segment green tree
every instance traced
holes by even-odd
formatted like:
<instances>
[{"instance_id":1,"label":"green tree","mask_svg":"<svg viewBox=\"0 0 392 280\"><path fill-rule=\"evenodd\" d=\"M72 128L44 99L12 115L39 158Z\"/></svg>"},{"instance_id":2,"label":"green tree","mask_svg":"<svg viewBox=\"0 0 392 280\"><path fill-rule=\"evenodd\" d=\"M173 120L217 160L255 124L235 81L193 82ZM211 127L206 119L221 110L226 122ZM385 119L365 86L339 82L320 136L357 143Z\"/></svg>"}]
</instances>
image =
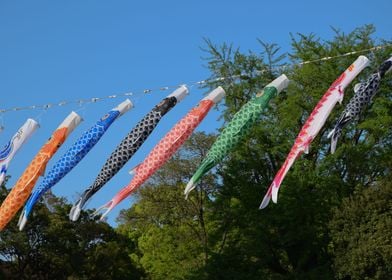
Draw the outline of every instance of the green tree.
<instances>
[{"instance_id":1,"label":"green tree","mask_svg":"<svg viewBox=\"0 0 392 280\"><path fill-rule=\"evenodd\" d=\"M337 278L342 279L392 279L392 236L391 232L392 226L392 178L385 178L385 180L380 181L367 188L359 187L352 196L344 199L342 203L334 212L333 218L329 224L331 239L330 250L334 257L334 267L337 273Z\"/></svg>"},{"instance_id":2,"label":"green tree","mask_svg":"<svg viewBox=\"0 0 392 280\"><path fill-rule=\"evenodd\" d=\"M366 188L390 174L391 142L391 77L386 77L373 105L365 112L363 119L347 128L334 155L329 154L330 143L326 136L342 109L338 104L312 145L310 153L299 158L283 182L278 204L261 211L257 209L264 194L288 153L300 129L316 104L333 81L355 60L356 56L344 56L326 61L320 60L304 65L280 68L284 64L317 59L370 48L378 43L373 37L374 30L373 26L363 26L346 35L334 29L335 36L329 40L322 40L314 35L292 34L292 51L287 55L281 55L278 45L260 42L263 51L244 53L228 44L218 46L206 39L208 56L206 60L211 73L209 89L223 84L227 94L224 104L219 106L225 122L230 121L234 113L283 70L292 81L288 89L270 102L270 106L260 117L259 125L255 126L248 137L202 182L186 203L181 196L183 187L196 168L200 158L193 158L195 147L185 146L139 193L138 199L129 211L123 211L121 218L121 230L132 238L137 244L138 249L133 257L152 279L331 279L338 275L337 266L332 266L335 255L328 247L332 239L328 224L334 222L333 210L338 206L360 186ZM374 63L372 68L390 55L390 48L368 54ZM354 84L364 79L374 69L367 69L347 88L345 102L352 96ZM211 144L201 143L206 151ZM215 78L226 77L223 81Z\"/></svg>"},{"instance_id":3,"label":"green tree","mask_svg":"<svg viewBox=\"0 0 392 280\"><path fill-rule=\"evenodd\" d=\"M365 115L365 121L349 127L335 155L329 155L329 141L326 137L341 109L337 107L312 145L310 153L301 157L291 169L282 185L278 204L262 211L256 210L263 195L283 162L301 127L324 92L339 74L353 61L356 57L342 57L327 62L321 61L289 69L285 67L285 72L293 81L286 92L280 95L260 119L260 125L254 128L250 137L229 156L220 172L224 183L216 195L216 219L219 226L217 234L227 236L223 251L211 260L211 273L229 279L258 279L262 277L278 279L305 278L333 278L331 259L327 249L329 237L327 224L331 218L331 208L340 204L342 199L352 193L359 182L366 187L391 170L387 160L391 154L391 114L391 78L387 76L373 105ZM289 56L293 63L374 47L375 42L371 35L374 31L373 26L363 26L346 35L336 30L334 40L324 41L312 34L292 36L292 52ZM273 45L263 44L265 51L259 58L261 62L251 64L255 67L244 67L245 73L250 73L249 78L236 83L226 80L227 93L233 99L226 99L226 121L251 96L260 88L259 80L263 86L268 75L259 78L252 73L265 73L266 69L277 69L267 65L278 64L269 53L277 53L278 49ZM230 71L227 67L241 67L247 59L254 59L253 53L248 56L236 52L230 56L231 51L226 45L220 49L221 55L217 56L217 47L210 46L212 58L210 68L216 76L243 71L234 69ZM370 55L376 65L389 56L390 48ZM346 91L347 97L351 96L355 81ZM369 69L358 80L362 79L374 69Z\"/></svg>"},{"instance_id":4,"label":"green tree","mask_svg":"<svg viewBox=\"0 0 392 280\"><path fill-rule=\"evenodd\" d=\"M211 175L205 177L202 183L202 187L198 187L194 195L186 201L183 194L184 184L191 176L192 171L205 155L208 148L211 144L214 137L197 132L179 151L170 161L149 180L148 184L137 192L137 200L130 209L122 212L119 218L121 224L119 231L129 235L138 245L138 250L131 257L138 261L151 279L189 279L196 274L198 279L206 276L199 273L208 261L211 249L209 243L209 235L213 228L209 221L211 198L215 189L215 176Z\"/></svg>"},{"instance_id":5,"label":"green tree","mask_svg":"<svg viewBox=\"0 0 392 280\"><path fill-rule=\"evenodd\" d=\"M91 211L83 212L80 222L76 223L69 222L68 215L71 206L62 199L56 197L49 193L45 197L46 203L39 203L35 208L34 215L24 231L20 232L16 227L17 219L13 219L9 225L0 234L0 252L1 260L0 269L5 279L123 279L128 277L141 278L141 272L136 269L129 258L129 251L133 251L134 245L130 240L118 234L108 224L98 222L90 217ZM3 185L0 195L3 200L8 192Z\"/></svg>"},{"instance_id":6,"label":"green tree","mask_svg":"<svg viewBox=\"0 0 392 280\"><path fill-rule=\"evenodd\" d=\"M342 57L326 62L321 61L289 69L285 67L285 72L293 81L286 92L280 95L260 119L260 125L253 128L251 136L228 157L219 173L222 177L222 185L215 197L217 233L219 243L222 235L226 236L223 250L210 261L210 275L227 279L259 279L263 277L276 279L307 278L333 278L331 259L327 249L330 238L327 227L333 207L340 204L341 200L353 192L357 183L367 187L390 172L391 140L391 118L387 112L391 112L391 77L386 77L373 105L365 115L366 119L358 125L352 125L348 128L336 154L329 155L329 141L326 136L341 110L338 105L312 145L310 153L301 157L291 169L282 185L278 204L261 211L256 210L265 192L290 149L300 129L314 107L325 91L341 72L351 64L355 57ZM214 73L213 77L233 73L241 73L249 77L236 83L226 78L227 95L232 97L226 99L226 120L265 84L269 77L265 69L277 69L268 65L280 64L268 53L278 53L275 45L262 44L266 51L259 58L261 62L251 64L243 62L254 59L253 54L247 56L231 49L226 44L222 47L210 46L211 61L210 68ZM312 34L292 36L292 51L289 55L293 63L374 47L375 42L371 35L374 31L373 26L365 26L345 35L335 29L336 36L331 41L323 41ZM390 49L374 53L371 57L376 65L389 56ZM348 98L352 95L354 83L345 91ZM374 69L368 69L357 81L366 77Z\"/></svg>"}]
</instances>

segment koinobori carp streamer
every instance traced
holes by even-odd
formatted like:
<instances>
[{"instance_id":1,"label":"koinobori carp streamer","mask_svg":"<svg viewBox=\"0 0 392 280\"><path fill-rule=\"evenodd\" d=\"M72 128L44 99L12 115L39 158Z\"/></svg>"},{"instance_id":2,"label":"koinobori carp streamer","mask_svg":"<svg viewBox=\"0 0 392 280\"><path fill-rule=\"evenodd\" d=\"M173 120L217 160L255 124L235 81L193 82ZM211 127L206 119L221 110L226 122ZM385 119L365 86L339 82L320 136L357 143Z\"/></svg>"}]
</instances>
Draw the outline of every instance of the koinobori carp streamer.
<instances>
[{"instance_id":1,"label":"koinobori carp streamer","mask_svg":"<svg viewBox=\"0 0 392 280\"><path fill-rule=\"evenodd\" d=\"M3 202L0 208L0 230L2 230L10 221L26 201L40 176L43 176L48 162L61 146L67 138L70 133L78 126L81 121L81 117L74 112L71 112L67 117L53 133L49 139L41 148L20 177L11 191Z\"/></svg>"},{"instance_id":2,"label":"koinobori carp streamer","mask_svg":"<svg viewBox=\"0 0 392 280\"><path fill-rule=\"evenodd\" d=\"M234 115L232 119L223 130L214 143L186 187L184 193L187 197L191 191L195 188L196 184L201 178L206 173L222 160L249 132L250 128L259 120L260 115L267 106L270 100L288 86L289 81L287 77L283 74L267 85L264 89L248 102Z\"/></svg>"},{"instance_id":3,"label":"koinobori carp streamer","mask_svg":"<svg viewBox=\"0 0 392 280\"><path fill-rule=\"evenodd\" d=\"M19 229L22 230L26 223L29 215L40 197L58 182L67 174L82 160L101 138L114 121L130 109L132 108L131 100L127 99L102 117L101 119L88 130L84 132L81 136L56 163L44 178L39 187L34 190L26 203L19 220Z\"/></svg>"},{"instance_id":4,"label":"koinobori carp streamer","mask_svg":"<svg viewBox=\"0 0 392 280\"><path fill-rule=\"evenodd\" d=\"M212 107L224 97L225 91L220 87L218 87L200 101L200 103L194 108L171 129L150 152L141 164L140 164L131 171L134 176L129 184L117 193L112 200L96 210L95 214L97 214L101 211L107 209L100 218L102 219L119 203L139 187L159 169L181 146L190 136L195 129L205 117Z\"/></svg>"},{"instance_id":5,"label":"koinobori carp streamer","mask_svg":"<svg viewBox=\"0 0 392 280\"><path fill-rule=\"evenodd\" d=\"M329 133L328 137L331 138L331 153L335 152L338 139L341 135L342 129L346 126L352 121L360 116L365 107L366 107L371 103L373 98L377 92L379 88L381 81L385 74L392 70L392 57L382 63L375 73L371 74L369 78L363 83L356 84L354 89L355 94L349 101L344 110L341 114L333 130Z\"/></svg>"},{"instance_id":6,"label":"koinobori carp streamer","mask_svg":"<svg viewBox=\"0 0 392 280\"><path fill-rule=\"evenodd\" d=\"M303 152L308 153L310 144L314 139L322 128L331 112L337 103L341 103L344 96L344 90L361 71L369 64L369 60L364 56L359 56L331 85L313 110L301 129L290 152L287 157L283 165L276 175L265 196L260 206L260 209L266 208L271 198L275 204L277 201L278 191L282 182L288 171L295 161Z\"/></svg>"},{"instance_id":7,"label":"koinobori carp streamer","mask_svg":"<svg viewBox=\"0 0 392 280\"><path fill-rule=\"evenodd\" d=\"M165 98L143 117L115 149L106 161L101 170L95 179L92 185L87 188L73 206L69 216L71 220L76 221L79 217L81 209L85 206L86 202L108 182L112 177L116 175L119 171L139 149L161 120L163 116L167 113L188 94L188 90L185 86L181 86Z\"/></svg>"}]
</instances>

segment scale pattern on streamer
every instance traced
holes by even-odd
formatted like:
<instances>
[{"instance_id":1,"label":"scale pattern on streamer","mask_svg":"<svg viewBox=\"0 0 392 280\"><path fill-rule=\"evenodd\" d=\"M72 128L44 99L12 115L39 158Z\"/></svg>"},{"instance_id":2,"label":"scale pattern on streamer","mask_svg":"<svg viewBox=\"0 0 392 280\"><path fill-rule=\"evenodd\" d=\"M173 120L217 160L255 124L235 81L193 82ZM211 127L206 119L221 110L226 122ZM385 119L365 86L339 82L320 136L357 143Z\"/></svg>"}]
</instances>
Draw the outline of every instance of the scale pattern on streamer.
<instances>
[{"instance_id":1,"label":"scale pattern on streamer","mask_svg":"<svg viewBox=\"0 0 392 280\"><path fill-rule=\"evenodd\" d=\"M81 198L84 204L88 199L105 185L128 161L137 151L156 127L163 116L172 108L177 104L177 100L174 96L173 97L165 98L158 104L134 127L117 147L115 150L107 160L91 186L84 191Z\"/></svg>"},{"instance_id":2,"label":"scale pattern on streamer","mask_svg":"<svg viewBox=\"0 0 392 280\"><path fill-rule=\"evenodd\" d=\"M261 113L266 107L270 99L276 95L276 88L265 88L263 96L257 97L254 98L244 105L233 117L232 121L229 123L218 137L207 154L205 159L203 160L199 169L203 169L210 165L204 172L206 172L222 160L227 153L232 149L246 136L250 129L259 118Z\"/></svg>"}]
</instances>

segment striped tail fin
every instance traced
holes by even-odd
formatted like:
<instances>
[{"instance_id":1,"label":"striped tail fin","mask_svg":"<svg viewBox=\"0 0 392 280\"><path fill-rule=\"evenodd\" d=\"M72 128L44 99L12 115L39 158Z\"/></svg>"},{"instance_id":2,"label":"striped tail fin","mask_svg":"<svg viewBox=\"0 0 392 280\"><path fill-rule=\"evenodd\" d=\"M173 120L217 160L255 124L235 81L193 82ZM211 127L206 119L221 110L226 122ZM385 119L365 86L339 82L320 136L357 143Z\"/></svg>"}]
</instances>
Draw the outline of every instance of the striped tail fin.
<instances>
[{"instance_id":1,"label":"striped tail fin","mask_svg":"<svg viewBox=\"0 0 392 280\"><path fill-rule=\"evenodd\" d=\"M104 210L107 210L101 215L100 220L103 221L110 211L126 198L136 189L136 186L132 185L128 185L122 189L108 202L102 206L97 209L93 214L93 216L97 216L101 212Z\"/></svg>"},{"instance_id":2,"label":"striped tail fin","mask_svg":"<svg viewBox=\"0 0 392 280\"><path fill-rule=\"evenodd\" d=\"M269 203L272 196L272 186L270 186L259 207L259 209L263 209L268 206Z\"/></svg>"},{"instance_id":3,"label":"striped tail fin","mask_svg":"<svg viewBox=\"0 0 392 280\"><path fill-rule=\"evenodd\" d=\"M80 215L81 212L86 202L87 202L85 194L86 192L73 204L73 205L70 211L69 215L69 219L72 221L76 221L79 219Z\"/></svg>"},{"instance_id":4,"label":"striped tail fin","mask_svg":"<svg viewBox=\"0 0 392 280\"><path fill-rule=\"evenodd\" d=\"M343 112L341 116L335 126L333 130L329 133L327 137L330 138L331 138L331 154L333 154L336 150L336 148L338 140L342 133L342 130L352 119L351 115L348 113Z\"/></svg>"},{"instance_id":5,"label":"striped tail fin","mask_svg":"<svg viewBox=\"0 0 392 280\"><path fill-rule=\"evenodd\" d=\"M1 166L0 175L0 186L4 183L7 171L7 165L9 164Z\"/></svg>"},{"instance_id":6,"label":"striped tail fin","mask_svg":"<svg viewBox=\"0 0 392 280\"><path fill-rule=\"evenodd\" d=\"M272 198L273 203L277 203L278 194L281 183L283 179L282 175L282 171L280 170L274 179L267 192L263 199L262 203L260 204L259 209L263 209L268 206L269 203Z\"/></svg>"},{"instance_id":7,"label":"striped tail fin","mask_svg":"<svg viewBox=\"0 0 392 280\"><path fill-rule=\"evenodd\" d=\"M34 206L41 196L39 191L36 191L32 193L27 201L19 219L18 224L19 230L22 231L25 226L30 215L32 211Z\"/></svg>"},{"instance_id":8,"label":"striped tail fin","mask_svg":"<svg viewBox=\"0 0 392 280\"><path fill-rule=\"evenodd\" d=\"M189 195L190 192L195 188L198 181L200 181L201 177L206 173L215 165L213 160L206 160L208 161L203 161L202 163L197 170L188 183L184 191L185 199L187 199Z\"/></svg>"},{"instance_id":9,"label":"striped tail fin","mask_svg":"<svg viewBox=\"0 0 392 280\"><path fill-rule=\"evenodd\" d=\"M72 221L76 221L79 219L80 215L81 212L87 203L94 194L102 187L104 183L100 180L95 180L94 183L87 188L85 190L80 196L76 202L73 205L70 211L69 215L69 219Z\"/></svg>"},{"instance_id":10,"label":"striped tail fin","mask_svg":"<svg viewBox=\"0 0 392 280\"><path fill-rule=\"evenodd\" d=\"M22 231L24 228L27 222L28 218L28 214L26 210L26 208L24 208L19 218L17 226L18 226L20 231Z\"/></svg>"},{"instance_id":11,"label":"striped tail fin","mask_svg":"<svg viewBox=\"0 0 392 280\"><path fill-rule=\"evenodd\" d=\"M92 215L94 218L94 216L98 216L100 213L100 212L104 211L102 215L100 216L100 220L103 221L105 220L105 218L114 207L115 205L113 199L97 209L96 210Z\"/></svg>"},{"instance_id":12,"label":"striped tail fin","mask_svg":"<svg viewBox=\"0 0 392 280\"><path fill-rule=\"evenodd\" d=\"M294 153L290 152L289 156L288 156L283 165L276 175L267 192L259 208L260 209L262 209L266 207L271 199L275 203L277 203L278 194L281 184L287 173L293 164L296 158L304 151L308 150L309 145L309 141L307 141L302 147L302 149L297 149Z\"/></svg>"},{"instance_id":13,"label":"striped tail fin","mask_svg":"<svg viewBox=\"0 0 392 280\"><path fill-rule=\"evenodd\" d=\"M334 154L335 150L336 152L336 148L338 140L338 139L341 135L341 128L336 127L328 134L328 138L331 138L331 154Z\"/></svg>"}]
</instances>

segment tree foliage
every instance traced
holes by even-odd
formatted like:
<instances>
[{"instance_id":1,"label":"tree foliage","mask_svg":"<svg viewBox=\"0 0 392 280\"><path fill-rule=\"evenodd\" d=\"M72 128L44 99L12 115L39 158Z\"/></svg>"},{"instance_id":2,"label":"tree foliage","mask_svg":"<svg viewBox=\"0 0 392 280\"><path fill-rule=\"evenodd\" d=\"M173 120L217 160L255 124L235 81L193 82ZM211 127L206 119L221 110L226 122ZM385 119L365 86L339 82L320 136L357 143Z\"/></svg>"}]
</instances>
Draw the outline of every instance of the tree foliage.
<instances>
[{"instance_id":1,"label":"tree foliage","mask_svg":"<svg viewBox=\"0 0 392 280\"><path fill-rule=\"evenodd\" d=\"M199 188L190 198L195 199L206 193L202 217L187 209L192 207L192 201L185 204L181 197L183 185L195 170L194 163L202 159L176 157L168 163L147 187L141 190L137 201L130 210L123 212L121 221L127 232L139 232L134 236L138 241L140 262L152 279L168 278L173 279L307 279L331 279L340 275L337 264L339 256L329 249L329 244L334 244L337 235L332 234L327 225L334 219L335 208L340 206L343 200L353 194L358 187L367 188L390 173L391 143L391 77L386 77L373 105L367 110L360 121L351 125L346 129L334 155L329 154L330 143L326 136L343 108L338 105L312 145L310 153L299 158L283 182L279 203L261 211L258 207L267 188L286 157L301 127L318 101L333 81L355 60L356 56L344 56L326 61L322 60L299 66L281 68L290 61L295 66L297 62L335 56L349 52L371 48L378 43L372 36L375 29L371 26L364 26L346 34L334 29L335 35L330 41L322 40L313 34L307 35L300 34L292 35L292 51L287 55L281 55L277 45L260 42L262 51L245 53L229 44L218 46L206 39L207 65L212 73L209 88L223 84L228 94L220 108L225 123L264 86L283 71L293 81L287 90L271 101L269 108L261 115L259 124L253 128L250 136L237 147ZM390 48L367 54L373 62L372 67L366 70L347 88L343 106L352 95L355 83L360 82L381 62L390 56ZM194 224L205 226L208 242L203 242L203 235L192 235ZM176 208L171 203L174 193L182 207ZM186 155L195 147L187 146L178 153ZM174 222L162 225L161 217ZM215 81L219 77L227 77L224 81ZM171 260L160 259L170 255ZM241 79L232 79L233 74Z\"/></svg>"},{"instance_id":2,"label":"tree foliage","mask_svg":"<svg viewBox=\"0 0 392 280\"><path fill-rule=\"evenodd\" d=\"M196 194L185 200L183 195L184 183L190 178L191 174L207 151L207 147L211 145L214 137L201 133L194 135L174 157L160 170L154 176L148 185L140 189L138 193L138 201L130 209L121 213L119 219L122 224L119 229L120 232L126 232L137 242L139 251L134 256L152 279L189 279L195 276L200 279L199 271L207 264L211 253L209 235L214 226L209 216L211 213L210 206L214 191L214 175L206 176L195 192Z\"/></svg>"},{"instance_id":3,"label":"tree foliage","mask_svg":"<svg viewBox=\"0 0 392 280\"><path fill-rule=\"evenodd\" d=\"M35 208L34 215L24 231L20 232L16 225L17 219L13 220L0 234L0 272L5 279L122 279L132 276L136 278L141 276L140 272L134 266L129 258L128 252L134 250L134 245L130 240L119 234L106 223L99 223L90 217L91 211L82 213L80 223L69 222L68 215L71 205L49 193L45 195L46 203L39 203ZM8 192L3 186L0 193L3 200Z\"/></svg>"},{"instance_id":4,"label":"tree foliage","mask_svg":"<svg viewBox=\"0 0 392 280\"><path fill-rule=\"evenodd\" d=\"M352 196L345 198L339 208L335 209L333 217L329 224L331 235L330 251L335 256L334 265L338 278L343 279L349 278L354 279L392 279L392 237L391 233L392 225L392 185L391 178L387 178L377 182L368 188L358 187Z\"/></svg>"}]
</instances>

